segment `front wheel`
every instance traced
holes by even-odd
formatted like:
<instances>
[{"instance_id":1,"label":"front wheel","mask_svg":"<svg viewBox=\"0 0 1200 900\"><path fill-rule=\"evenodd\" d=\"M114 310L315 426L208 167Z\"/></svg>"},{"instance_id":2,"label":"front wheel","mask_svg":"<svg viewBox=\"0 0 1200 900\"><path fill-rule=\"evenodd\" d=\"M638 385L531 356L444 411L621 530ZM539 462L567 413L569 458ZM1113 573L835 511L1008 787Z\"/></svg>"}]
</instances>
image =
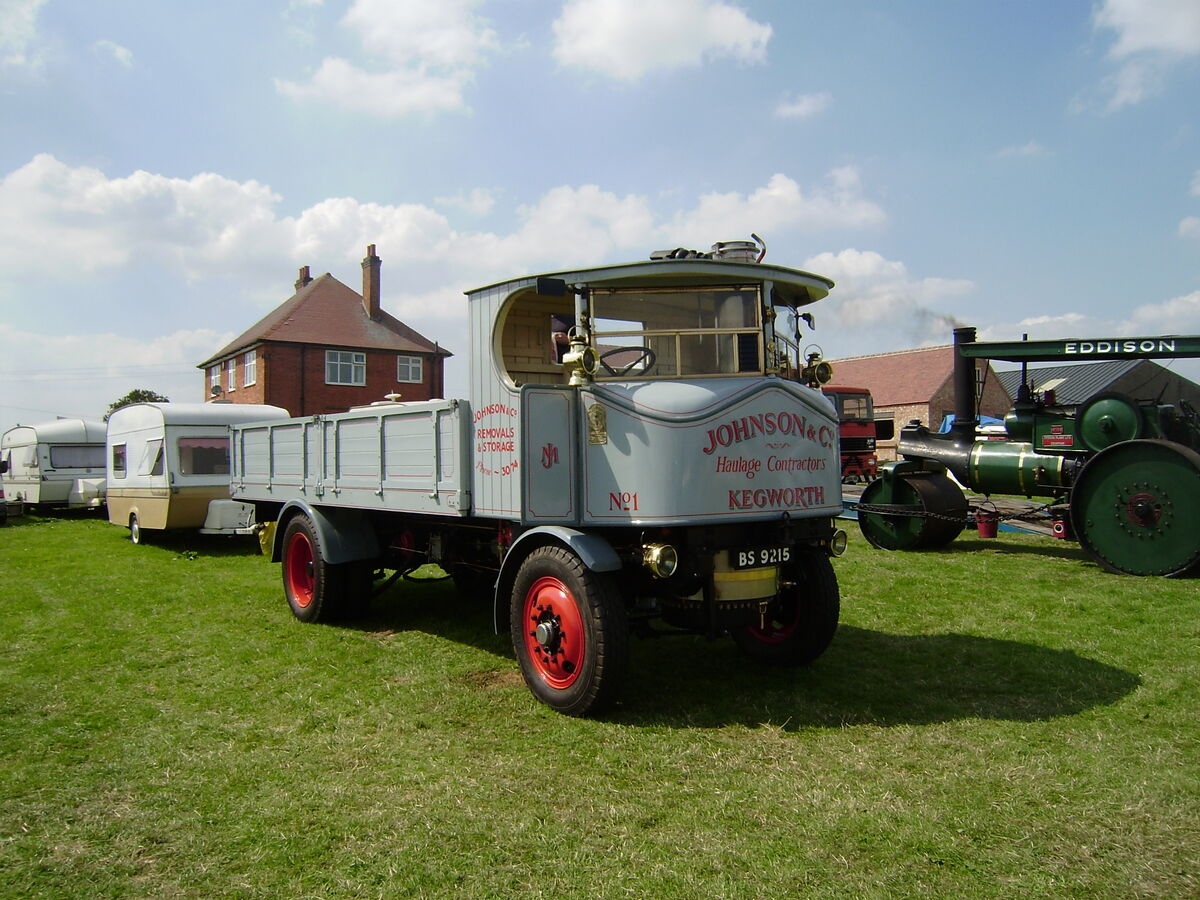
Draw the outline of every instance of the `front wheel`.
<instances>
[{"instance_id":1,"label":"front wheel","mask_svg":"<svg viewBox=\"0 0 1200 900\"><path fill-rule=\"evenodd\" d=\"M547 546L533 551L518 570L511 597L510 624L515 653L528 686L537 699L558 711L575 717L599 710L615 698L628 663L628 629L625 611L611 577L589 570L576 555L563 547Z\"/></svg>"},{"instance_id":2,"label":"front wheel","mask_svg":"<svg viewBox=\"0 0 1200 900\"><path fill-rule=\"evenodd\" d=\"M774 598L767 602L758 622L734 631L732 636L744 653L769 665L796 666L807 664L818 658L831 643L838 624L840 609L840 596L835 572L829 558L822 553L806 552L782 573L789 579Z\"/></svg>"}]
</instances>

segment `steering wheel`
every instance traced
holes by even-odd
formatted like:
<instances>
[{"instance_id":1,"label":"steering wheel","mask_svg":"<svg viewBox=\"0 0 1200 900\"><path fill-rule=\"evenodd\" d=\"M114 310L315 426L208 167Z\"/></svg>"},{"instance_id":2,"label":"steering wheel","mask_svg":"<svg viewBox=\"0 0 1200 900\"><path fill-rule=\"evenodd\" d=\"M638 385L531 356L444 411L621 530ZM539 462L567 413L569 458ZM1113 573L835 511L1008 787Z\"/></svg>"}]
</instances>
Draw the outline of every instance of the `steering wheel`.
<instances>
[{"instance_id":1,"label":"steering wheel","mask_svg":"<svg viewBox=\"0 0 1200 900\"><path fill-rule=\"evenodd\" d=\"M646 346L632 346L628 347L615 347L602 354L599 358L600 365L611 375L619 377L627 374L637 366L644 361L643 370L652 368L656 362L656 355L652 349ZM605 359L616 354L636 352L637 356L626 365L618 369L610 366Z\"/></svg>"}]
</instances>

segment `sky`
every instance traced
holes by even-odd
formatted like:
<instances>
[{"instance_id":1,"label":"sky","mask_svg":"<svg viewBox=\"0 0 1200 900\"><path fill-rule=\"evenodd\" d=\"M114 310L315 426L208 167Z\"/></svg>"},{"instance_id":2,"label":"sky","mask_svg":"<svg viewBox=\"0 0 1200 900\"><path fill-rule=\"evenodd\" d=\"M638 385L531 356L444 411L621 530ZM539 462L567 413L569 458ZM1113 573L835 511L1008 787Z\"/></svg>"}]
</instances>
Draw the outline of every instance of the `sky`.
<instances>
[{"instance_id":1,"label":"sky","mask_svg":"<svg viewBox=\"0 0 1200 900\"><path fill-rule=\"evenodd\" d=\"M100 417L113 400L138 387L184 402L204 399L202 361L291 295L300 265L361 288L360 262L372 242L382 260L382 307L456 355L447 365L447 396L466 396L468 354L464 290L514 277L647 258L651 251L762 236L769 262L832 276L838 286L816 306L813 339L828 359L947 343L956 324L975 325L984 340L1200 333L1200 3L1195 0L1011 0L993 4L948 0L436 0L0 0L0 430L63 416ZM1176 370L1200 381L1200 361L1178 361Z\"/></svg>"}]
</instances>

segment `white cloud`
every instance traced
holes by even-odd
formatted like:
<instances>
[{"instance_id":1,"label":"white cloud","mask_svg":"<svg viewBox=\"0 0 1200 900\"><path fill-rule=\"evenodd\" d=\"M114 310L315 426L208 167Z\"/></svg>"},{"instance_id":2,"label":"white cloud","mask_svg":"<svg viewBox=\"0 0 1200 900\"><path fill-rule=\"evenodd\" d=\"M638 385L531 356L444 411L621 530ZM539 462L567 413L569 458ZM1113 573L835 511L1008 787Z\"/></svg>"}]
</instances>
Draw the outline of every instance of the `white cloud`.
<instances>
[{"instance_id":1,"label":"white cloud","mask_svg":"<svg viewBox=\"0 0 1200 900\"><path fill-rule=\"evenodd\" d=\"M41 60L37 45L37 19L40 9L46 0L0 0L0 69L7 67L22 68L37 68L40 64Z\"/></svg>"},{"instance_id":2,"label":"white cloud","mask_svg":"<svg viewBox=\"0 0 1200 900\"><path fill-rule=\"evenodd\" d=\"M487 53L497 47L496 33L473 11L482 0L355 0L343 19L342 24L356 31L366 50L399 66L446 67L451 69L472 68L482 63Z\"/></svg>"},{"instance_id":3,"label":"white cloud","mask_svg":"<svg viewBox=\"0 0 1200 900\"><path fill-rule=\"evenodd\" d=\"M824 184L807 193L792 179L782 174L774 174L766 185L744 196L736 192L707 194L700 197L696 207L675 217L669 228L660 229L664 238L679 243L702 243L737 238L754 233L764 234L789 228L818 229L878 226L886 220L885 212L875 203L863 197L860 175L852 166L830 171Z\"/></svg>"},{"instance_id":4,"label":"white cloud","mask_svg":"<svg viewBox=\"0 0 1200 900\"><path fill-rule=\"evenodd\" d=\"M855 343L894 349L899 335L918 344L943 344L949 342L952 329L960 323L946 308L975 291L975 284L967 279L912 278L903 262L887 259L877 252L847 249L837 253L823 253L807 260L802 267L833 278L837 288L819 305L818 318L832 317L834 325L823 324L822 333L834 331L844 343L833 353L838 356L856 355L865 351L853 349Z\"/></svg>"},{"instance_id":5,"label":"white cloud","mask_svg":"<svg viewBox=\"0 0 1200 900\"><path fill-rule=\"evenodd\" d=\"M1178 227L1178 233L1180 237L1191 239L1200 239L1200 217L1188 216L1181 220Z\"/></svg>"},{"instance_id":6,"label":"white cloud","mask_svg":"<svg viewBox=\"0 0 1200 900\"><path fill-rule=\"evenodd\" d=\"M656 216L647 198L637 195L620 196L594 185L554 187L536 201L516 209L517 226L508 234L456 231L446 213L424 204L385 205L348 198L328 198L291 217L280 217L275 209L282 198L257 181L238 182L210 172L181 179L141 171L113 179L91 166L72 167L43 153L0 180L0 271L17 272L38 268L46 246L73 260L72 270L84 273L126 266L132 259L157 261L194 280L220 269L243 277L283 260L318 264L322 259L359 260L367 243L376 243L392 259L431 265L475 275L500 277L531 266L592 264L629 250L643 255L661 247L686 245L704 249L714 241L791 230L873 227L885 221L885 211L864 196L860 176L854 168L834 169L818 187L807 191L787 175L777 174L751 193L708 193L669 218ZM489 209L494 201L485 190L441 201L443 208Z\"/></svg>"},{"instance_id":7,"label":"white cloud","mask_svg":"<svg viewBox=\"0 0 1200 900\"><path fill-rule=\"evenodd\" d=\"M1129 318L1117 326L1118 333L1126 335L1195 334L1200 333L1200 290L1158 303L1144 304L1134 309Z\"/></svg>"},{"instance_id":8,"label":"white cloud","mask_svg":"<svg viewBox=\"0 0 1200 900\"><path fill-rule=\"evenodd\" d=\"M465 107L463 91L467 73L460 72L439 76L407 69L391 69L380 72L369 72L341 58L325 58L309 82L301 83L275 79L276 88L285 95L297 100L314 100L354 111L384 117L397 117L417 112L451 111Z\"/></svg>"},{"instance_id":9,"label":"white cloud","mask_svg":"<svg viewBox=\"0 0 1200 900\"><path fill-rule=\"evenodd\" d=\"M1200 54L1200 6L1193 0L1105 0L1095 12L1095 24L1097 28L1107 28L1116 32L1116 41L1109 51L1111 57L1121 59L1146 51L1181 56Z\"/></svg>"},{"instance_id":10,"label":"white cloud","mask_svg":"<svg viewBox=\"0 0 1200 900\"><path fill-rule=\"evenodd\" d=\"M1106 29L1114 33L1114 42L1106 55L1119 66L1118 71L1105 80L1104 89L1108 96L1107 108L1109 112L1138 103L1162 89L1169 68L1184 59L1200 55L1200 5L1194 0L1105 0L1094 12L1093 24L1096 29Z\"/></svg>"},{"instance_id":11,"label":"white cloud","mask_svg":"<svg viewBox=\"0 0 1200 900\"><path fill-rule=\"evenodd\" d=\"M558 19L552 25L555 37L554 57L561 65L578 68L625 81L635 81L653 70L695 67L710 59L729 58L745 63L763 63L766 58L766 46L772 34L771 26L752 20L740 7L717 0L567 0Z\"/></svg>"},{"instance_id":12,"label":"white cloud","mask_svg":"<svg viewBox=\"0 0 1200 900\"><path fill-rule=\"evenodd\" d=\"M1021 145L1015 145L1004 147L997 151L995 155L998 158L1029 158L1043 156L1047 154L1046 149L1038 142L1032 139Z\"/></svg>"},{"instance_id":13,"label":"white cloud","mask_svg":"<svg viewBox=\"0 0 1200 900\"><path fill-rule=\"evenodd\" d=\"M833 104L833 96L827 92L819 92L785 97L775 108L775 116L781 118L810 118L828 109Z\"/></svg>"},{"instance_id":14,"label":"white cloud","mask_svg":"<svg viewBox=\"0 0 1200 900\"><path fill-rule=\"evenodd\" d=\"M1044 315L1023 319L1017 324L1023 328L1037 329L1044 331L1056 328L1065 327L1068 331L1075 330L1089 318L1079 313L1069 312L1064 314L1054 315Z\"/></svg>"},{"instance_id":15,"label":"white cloud","mask_svg":"<svg viewBox=\"0 0 1200 900\"><path fill-rule=\"evenodd\" d=\"M236 332L224 333L209 329L182 330L148 339L137 339L114 332L82 335L49 334L18 329L0 322L0 340L7 349L0 374L8 388L0 402L0 416L6 424L41 422L56 416L102 417L109 403L135 388L148 388L178 401L201 401L202 377L194 365L234 337Z\"/></svg>"},{"instance_id":16,"label":"white cloud","mask_svg":"<svg viewBox=\"0 0 1200 900\"><path fill-rule=\"evenodd\" d=\"M476 188L466 193L461 191L453 196L435 198L435 203L445 206L458 208L472 215L479 216L486 215L494 207L496 200L495 193L487 189Z\"/></svg>"},{"instance_id":17,"label":"white cloud","mask_svg":"<svg viewBox=\"0 0 1200 900\"><path fill-rule=\"evenodd\" d=\"M289 295L294 265L312 265L315 273L328 270L356 289L365 245L375 243L384 262L384 307L429 337L450 345L465 312L462 290L524 273L556 271L648 256L651 251L684 245L706 250L713 241L748 237L752 230L766 235L874 225L884 220L883 210L864 197L857 171L836 169L815 190L805 191L781 173L749 193L712 193L698 197L682 211L663 215L646 196L609 192L596 185L560 185L515 210L513 227L505 232L459 229L452 220L465 205L481 209L495 202L486 190L443 200L438 205L366 203L350 197L328 198L290 217L279 214L280 196L256 181L238 182L210 172L180 179L142 171L114 178L93 167L69 165L44 153L0 179L0 304L31 292L54 295L63 323L94 312L95 296L147 264L189 283L189 296L201 296L211 286L230 307L244 309L244 328ZM127 352L149 364L167 360L180 366L179 383L192 385L191 367L229 339L199 326L228 324L226 314L209 321L200 310L180 314L189 330L147 342L111 337L14 337L38 352L38 366L102 366L110 356L76 352L69 340L123 348L153 344L154 353ZM878 281L904 285L914 303L953 294L951 282L909 280L898 263L871 283L879 295ZM175 382L115 384L106 376L88 391L102 390L104 404L133 387L146 386L175 397ZM160 296L134 292L120 295L124 313L134 322L142 308L163 314ZM42 330L34 313L8 323L27 332ZM58 409L48 400L23 405ZM70 263L48 269L47 257Z\"/></svg>"},{"instance_id":18,"label":"white cloud","mask_svg":"<svg viewBox=\"0 0 1200 900\"><path fill-rule=\"evenodd\" d=\"M422 0L355 0L340 23L357 34L368 60L367 66L339 57L326 57L307 83L275 78L276 90L299 101L312 100L381 117L398 117L414 113L458 110L466 107L464 92L487 57L498 45L496 33L473 11L482 0L440 0L434 4Z\"/></svg>"},{"instance_id":19,"label":"white cloud","mask_svg":"<svg viewBox=\"0 0 1200 900\"><path fill-rule=\"evenodd\" d=\"M118 63L126 68L133 68L133 55L132 51L110 40L103 39L98 41L93 45L95 50L100 53L110 56Z\"/></svg>"},{"instance_id":20,"label":"white cloud","mask_svg":"<svg viewBox=\"0 0 1200 900\"><path fill-rule=\"evenodd\" d=\"M154 258L176 267L187 277L201 277L215 263L232 268L254 254L283 251L285 247L273 232L273 205L280 199L257 181L238 183L214 174L201 174L185 180L139 171L127 177L110 179L98 169L86 167L71 168L48 154L41 154L0 181L0 266L9 272L25 269L44 257L47 247L73 260L73 267L82 273L129 264L131 258Z\"/></svg>"}]
</instances>

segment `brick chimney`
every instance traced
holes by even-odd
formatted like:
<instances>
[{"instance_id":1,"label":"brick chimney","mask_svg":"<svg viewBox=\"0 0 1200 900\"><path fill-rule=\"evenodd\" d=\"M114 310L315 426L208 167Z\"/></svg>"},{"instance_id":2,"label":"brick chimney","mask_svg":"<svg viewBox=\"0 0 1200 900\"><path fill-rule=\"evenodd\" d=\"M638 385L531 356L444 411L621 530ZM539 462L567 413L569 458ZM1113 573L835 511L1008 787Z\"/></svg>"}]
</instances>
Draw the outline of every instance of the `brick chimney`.
<instances>
[{"instance_id":1,"label":"brick chimney","mask_svg":"<svg viewBox=\"0 0 1200 900\"><path fill-rule=\"evenodd\" d=\"M380 313L380 278L381 260L376 254L376 247L374 243L367 247L367 255L362 262L363 276L363 289L362 293L364 309L371 320L378 320Z\"/></svg>"},{"instance_id":2,"label":"brick chimney","mask_svg":"<svg viewBox=\"0 0 1200 900\"><path fill-rule=\"evenodd\" d=\"M299 291L312 282L313 280L310 274L310 266L304 266L299 269L299 275L294 285L297 292Z\"/></svg>"}]
</instances>

